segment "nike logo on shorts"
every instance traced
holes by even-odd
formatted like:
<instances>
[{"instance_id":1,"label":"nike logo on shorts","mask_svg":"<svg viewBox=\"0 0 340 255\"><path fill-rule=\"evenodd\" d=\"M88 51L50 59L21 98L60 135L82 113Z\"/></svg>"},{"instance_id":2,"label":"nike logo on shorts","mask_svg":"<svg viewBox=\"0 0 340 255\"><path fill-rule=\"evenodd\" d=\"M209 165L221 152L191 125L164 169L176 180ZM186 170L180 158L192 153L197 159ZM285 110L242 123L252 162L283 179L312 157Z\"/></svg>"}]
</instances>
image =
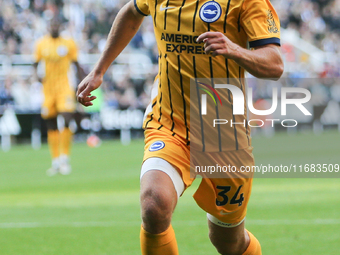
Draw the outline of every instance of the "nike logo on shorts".
<instances>
[{"instance_id":1,"label":"nike logo on shorts","mask_svg":"<svg viewBox=\"0 0 340 255\"><path fill-rule=\"evenodd\" d=\"M229 212L227 213L222 210L220 212L221 215L228 215L232 213L234 212Z\"/></svg>"}]
</instances>

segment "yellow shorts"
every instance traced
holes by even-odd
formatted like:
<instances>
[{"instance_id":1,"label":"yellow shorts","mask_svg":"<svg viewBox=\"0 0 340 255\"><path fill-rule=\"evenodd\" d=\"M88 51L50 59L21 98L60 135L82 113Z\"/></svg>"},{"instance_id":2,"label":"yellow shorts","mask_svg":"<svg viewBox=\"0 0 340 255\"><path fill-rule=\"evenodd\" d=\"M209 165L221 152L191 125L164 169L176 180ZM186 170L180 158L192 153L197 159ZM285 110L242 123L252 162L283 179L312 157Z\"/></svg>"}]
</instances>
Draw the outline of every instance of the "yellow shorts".
<instances>
[{"instance_id":1,"label":"yellow shorts","mask_svg":"<svg viewBox=\"0 0 340 255\"><path fill-rule=\"evenodd\" d=\"M76 108L75 97L75 93L70 89L66 89L68 90L65 90L59 94L55 93L44 92L44 100L41 111L42 118L46 119L55 118L59 113L64 112L74 112Z\"/></svg>"},{"instance_id":2,"label":"yellow shorts","mask_svg":"<svg viewBox=\"0 0 340 255\"><path fill-rule=\"evenodd\" d=\"M178 172L182 178L186 188L190 186L195 178L195 167L209 163L210 165L233 166L238 170L243 166L254 166L254 160L251 147L242 150L222 152L192 152L190 155L190 146L186 146L186 141L177 136L172 136L172 132L165 129L159 130L151 128L145 130L145 148L143 161L155 157L163 159L171 164ZM243 221L246 215L247 206L251 192L252 182L252 174L232 174L228 176L224 175L225 178L211 178L210 174L199 173L203 177L200 185L194 195L195 202L205 211L224 223L228 223L228 227L236 226ZM190 174L190 167L192 170Z\"/></svg>"}]
</instances>

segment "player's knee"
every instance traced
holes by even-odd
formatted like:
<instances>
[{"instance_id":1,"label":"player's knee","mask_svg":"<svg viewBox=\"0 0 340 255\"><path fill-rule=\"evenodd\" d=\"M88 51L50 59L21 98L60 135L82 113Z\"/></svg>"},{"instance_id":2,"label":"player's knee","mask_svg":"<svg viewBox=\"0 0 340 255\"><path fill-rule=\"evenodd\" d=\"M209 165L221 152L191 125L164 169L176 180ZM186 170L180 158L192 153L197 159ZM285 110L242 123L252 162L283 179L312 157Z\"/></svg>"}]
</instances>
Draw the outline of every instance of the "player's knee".
<instances>
[{"instance_id":1,"label":"player's knee","mask_svg":"<svg viewBox=\"0 0 340 255\"><path fill-rule=\"evenodd\" d=\"M215 247L217 250L219 254L226 255L239 255L243 254L244 250L244 244L243 240L227 240L229 239L221 240L220 238L216 238L210 231L209 235L211 242Z\"/></svg>"},{"instance_id":2,"label":"player's knee","mask_svg":"<svg viewBox=\"0 0 340 255\"><path fill-rule=\"evenodd\" d=\"M147 189L141 193L141 197L142 213L143 211L146 216L153 216L153 218L159 218L166 217L170 214L171 215L173 208L172 201L173 199L168 196L161 191L153 189L154 188L150 188L148 189Z\"/></svg>"},{"instance_id":3,"label":"player's knee","mask_svg":"<svg viewBox=\"0 0 340 255\"><path fill-rule=\"evenodd\" d=\"M244 251L242 245L241 246L239 242L227 242L223 243L213 243L219 254L226 255L239 255L243 254Z\"/></svg>"},{"instance_id":4,"label":"player's knee","mask_svg":"<svg viewBox=\"0 0 340 255\"><path fill-rule=\"evenodd\" d=\"M169 197L166 193L156 190L150 187L141 193L141 201L142 217L143 223L150 227L149 231L156 232L162 232L163 228L167 228L170 223L171 218L174 206L173 202L173 198Z\"/></svg>"},{"instance_id":5,"label":"player's knee","mask_svg":"<svg viewBox=\"0 0 340 255\"><path fill-rule=\"evenodd\" d=\"M239 248L236 247L238 246L230 246L232 247L217 249L217 251L222 255L242 255L244 251L243 251Z\"/></svg>"}]
</instances>

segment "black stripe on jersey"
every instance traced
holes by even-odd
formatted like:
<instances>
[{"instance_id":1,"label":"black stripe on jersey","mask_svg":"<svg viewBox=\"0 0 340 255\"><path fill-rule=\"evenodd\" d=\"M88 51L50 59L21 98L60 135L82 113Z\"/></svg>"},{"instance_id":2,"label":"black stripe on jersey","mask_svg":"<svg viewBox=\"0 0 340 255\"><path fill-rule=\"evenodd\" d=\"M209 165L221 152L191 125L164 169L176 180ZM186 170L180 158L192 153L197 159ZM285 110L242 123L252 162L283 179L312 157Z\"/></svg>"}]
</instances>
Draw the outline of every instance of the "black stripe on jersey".
<instances>
[{"instance_id":1,"label":"black stripe on jersey","mask_svg":"<svg viewBox=\"0 0 340 255\"><path fill-rule=\"evenodd\" d=\"M228 2L226 11L224 21L224 33L226 33L227 18L229 10L231 0L228 1Z\"/></svg>"},{"instance_id":2,"label":"black stripe on jersey","mask_svg":"<svg viewBox=\"0 0 340 255\"><path fill-rule=\"evenodd\" d=\"M212 88L214 86L213 83L214 85L213 76L213 70L212 57L209 57L210 73L211 80L211 84ZM221 138L220 125L218 125L218 132L219 148L220 153L222 150ZM217 103L215 107L216 111L216 118L219 119L219 116L218 105ZM216 96L214 93L214 97L216 101Z\"/></svg>"},{"instance_id":3,"label":"black stripe on jersey","mask_svg":"<svg viewBox=\"0 0 340 255\"><path fill-rule=\"evenodd\" d=\"M165 9L164 22L164 30L166 30L166 26L167 12L168 9ZM169 0L168 0L166 4L166 6L167 8L169 4ZM157 11L156 9L155 11Z\"/></svg>"},{"instance_id":4,"label":"black stripe on jersey","mask_svg":"<svg viewBox=\"0 0 340 255\"><path fill-rule=\"evenodd\" d=\"M237 151L238 149L239 146L238 145L237 130L236 125L234 125L234 131L235 145ZM236 122L235 118L235 116L233 113L233 120L234 124ZM232 105L232 112L233 110L233 103Z\"/></svg>"},{"instance_id":5,"label":"black stripe on jersey","mask_svg":"<svg viewBox=\"0 0 340 255\"><path fill-rule=\"evenodd\" d=\"M161 105L162 99L162 91L161 94L159 102ZM158 87L161 88L161 86Z\"/></svg>"},{"instance_id":6,"label":"black stripe on jersey","mask_svg":"<svg viewBox=\"0 0 340 255\"><path fill-rule=\"evenodd\" d=\"M160 107L160 116L158 120L158 122L160 122L162 115L161 108L163 107Z\"/></svg>"},{"instance_id":7,"label":"black stripe on jersey","mask_svg":"<svg viewBox=\"0 0 340 255\"><path fill-rule=\"evenodd\" d=\"M157 0L155 0L155 8L154 21L154 25L156 28L156 22L157 8Z\"/></svg>"},{"instance_id":8,"label":"black stripe on jersey","mask_svg":"<svg viewBox=\"0 0 340 255\"><path fill-rule=\"evenodd\" d=\"M199 112L201 128L201 132L202 148L202 152L205 152L205 145L204 132L204 128L202 116L201 111L201 100L199 93L199 89L197 79L196 63L195 56L193 56L193 63L194 75L196 87L197 96L198 98L199 108Z\"/></svg>"},{"instance_id":9,"label":"black stripe on jersey","mask_svg":"<svg viewBox=\"0 0 340 255\"><path fill-rule=\"evenodd\" d=\"M171 116L172 124L171 131L173 131L175 126L174 120L173 117L173 113L174 113L172 104L171 91L170 83L169 74L169 70L168 61L166 60L167 65L166 67L167 79L168 83L169 99L171 111L170 118ZM166 54L165 57L166 59Z\"/></svg>"},{"instance_id":10,"label":"black stripe on jersey","mask_svg":"<svg viewBox=\"0 0 340 255\"><path fill-rule=\"evenodd\" d=\"M160 107L160 116L158 120L158 122L160 122L162 115L161 108L163 107Z\"/></svg>"},{"instance_id":11,"label":"black stripe on jersey","mask_svg":"<svg viewBox=\"0 0 340 255\"><path fill-rule=\"evenodd\" d=\"M235 146L236 150L238 150L238 143L237 132L236 125L234 125L234 130ZM229 74L228 59L225 60L226 68L227 82L229 85ZM231 108L233 113L233 101L231 99L231 93L229 89L228 91L228 98L231 105ZM233 121L235 124L236 120L235 122L235 117L232 113L233 117Z\"/></svg>"},{"instance_id":12,"label":"black stripe on jersey","mask_svg":"<svg viewBox=\"0 0 340 255\"><path fill-rule=\"evenodd\" d=\"M248 140L248 146L250 146L250 144L248 132L248 120L246 117L246 126L245 124L247 138Z\"/></svg>"},{"instance_id":13,"label":"black stripe on jersey","mask_svg":"<svg viewBox=\"0 0 340 255\"><path fill-rule=\"evenodd\" d=\"M241 76L241 66L239 66L239 81L241 85L241 90L243 91L245 98L246 96L246 89L244 85L243 87ZM250 144L248 132L248 124L247 113L247 109L245 109L246 121L245 127L246 129L246 134L248 141L248 146L250 146Z\"/></svg>"},{"instance_id":14,"label":"black stripe on jersey","mask_svg":"<svg viewBox=\"0 0 340 255\"><path fill-rule=\"evenodd\" d=\"M240 17L241 19L240 15L241 17L241 13L240 11L237 23L238 25L238 32L242 31L241 30Z\"/></svg>"},{"instance_id":15,"label":"black stripe on jersey","mask_svg":"<svg viewBox=\"0 0 340 255\"><path fill-rule=\"evenodd\" d=\"M238 142L237 131L236 125L232 125L234 126L234 131L235 145L235 149L238 150L239 146ZM231 103L232 108L232 112L233 112L233 102L231 102L230 90L229 92L229 99ZM235 117L235 116L236 115L232 114L233 116L233 120L234 124L236 122ZM239 74L240 76L240 71ZM242 86L242 84L240 85ZM241 88L242 91L242 87Z\"/></svg>"},{"instance_id":16,"label":"black stripe on jersey","mask_svg":"<svg viewBox=\"0 0 340 255\"><path fill-rule=\"evenodd\" d=\"M181 12L186 0L183 0L182 4L179 10L178 21L178 26L177 30L180 31L181 17Z\"/></svg>"},{"instance_id":17,"label":"black stripe on jersey","mask_svg":"<svg viewBox=\"0 0 340 255\"><path fill-rule=\"evenodd\" d=\"M226 71L227 83L228 85L229 83L229 75L230 77L229 70L229 63L227 57L225 60ZM229 100L231 103L230 97L229 95ZM229 89L228 91L230 92ZM229 94L230 96L230 93Z\"/></svg>"},{"instance_id":18,"label":"black stripe on jersey","mask_svg":"<svg viewBox=\"0 0 340 255\"><path fill-rule=\"evenodd\" d=\"M193 32L195 32L195 21L197 13L198 8L199 0L196 1L195 13L194 11L193 22Z\"/></svg>"},{"instance_id":19,"label":"black stripe on jersey","mask_svg":"<svg viewBox=\"0 0 340 255\"><path fill-rule=\"evenodd\" d=\"M242 92L244 93L243 89L243 86L241 78L241 66L239 66L239 80L241 87ZM245 95L246 94L244 94L244 95Z\"/></svg>"},{"instance_id":20,"label":"black stripe on jersey","mask_svg":"<svg viewBox=\"0 0 340 255\"><path fill-rule=\"evenodd\" d=\"M162 115L162 108L161 104L162 98L162 94L161 92L160 101L159 99L160 107L159 109L160 113L160 118L159 116L158 122L160 122Z\"/></svg>"},{"instance_id":21,"label":"black stripe on jersey","mask_svg":"<svg viewBox=\"0 0 340 255\"><path fill-rule=\"evenodd\" d=\"M158 120L158 122L160 122L162 115L162 104L161 106L162 100L162 91L160 97L159 101L160 109L159 107L160 116ZM159 77L161 77L162 69L162 63L163 62L159 61L160 62L159 69ZM161 79L159 79L159 92L161 88L162 83L161 85ZM163 58L162 57L162 54L160 54L159 59ZM160 129L163 125L162 125L158 128Z\"/></svg>"},{"instance_id":22,"label":"black stripe on jersey","mask_svg":"<svg viewBox=\"0 0 340 255\"><path fill-rule=\"evenodd\" d=\"M148 120L147 123L145 124L145 128L146 130L147 126L149 123L150 122L153 120L153 115L155 114L151 114L149 122Z\"/></svg>"},{"instance_id":23,"label":"black stripe on jersey","mask_svg":"<svg viewBox=\"0 0 340 255\"><path fill-rule=\"evenodd\" d=\"M187 122L186 104L185 100L183 84L183 78L181 72L181 65L180 60L180 56L179 54L177 58L178 60L178 72L180 77L181 93L183 101L183 108L184 122L186 129L186 140L188 140L189 134L189 130Z\"/></svg>"}]
</instances>

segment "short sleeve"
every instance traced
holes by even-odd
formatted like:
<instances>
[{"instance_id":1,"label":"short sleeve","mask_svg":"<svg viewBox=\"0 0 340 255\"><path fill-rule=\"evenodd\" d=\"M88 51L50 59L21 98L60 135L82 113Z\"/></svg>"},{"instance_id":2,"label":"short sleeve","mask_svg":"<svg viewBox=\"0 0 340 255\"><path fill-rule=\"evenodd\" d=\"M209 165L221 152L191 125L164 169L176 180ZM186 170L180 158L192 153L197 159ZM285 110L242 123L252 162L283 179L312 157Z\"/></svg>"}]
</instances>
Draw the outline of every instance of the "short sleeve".
<instances>
[{"instance_id":1,"label":"short sleeve","mask_svg":"<svg viewBox=\"0 0 340 255\"><path fill-rule=\"evenodd\" d=\"M42 43L40 40L36 43L34 53L34 61L37 62L38 62L42 60Z\"/></svg>"},{"instance_id":2,"label":"short sleeve","mask_svg":"<svg viewBox=\"0 0 340 255\"><path fill-rule=\"evenodd\" d=\"M69 43L69 55L70 59L72 62L76 62L78 57L78 50L76 44L73 40L70 40Z\"/></svg>"},{"instance_id":3,"label":"short sleeve","mask_svg":"<svg viewBox=\"0 0 340 255\"><path fill-rule=\"evenodd\" d=\"M136 9L140 14L144 16L148 16L150 13L149 9L149 5L148 0L134 0L134 5Z\"/></svg>"},{"instance_id":4,"label":"short sleeve","mask_svg":"<svg viewBox=\"0 0 340 255\"><path fill-rule=\"evenodd\" d=\"M240 16L240 24L247 34L250 48L261 46L268 44L276 44L280 45L280 22L277 13L272 5L269 0L245 0L242 7L242 12Z\"/></svg>"}]
</instances>

